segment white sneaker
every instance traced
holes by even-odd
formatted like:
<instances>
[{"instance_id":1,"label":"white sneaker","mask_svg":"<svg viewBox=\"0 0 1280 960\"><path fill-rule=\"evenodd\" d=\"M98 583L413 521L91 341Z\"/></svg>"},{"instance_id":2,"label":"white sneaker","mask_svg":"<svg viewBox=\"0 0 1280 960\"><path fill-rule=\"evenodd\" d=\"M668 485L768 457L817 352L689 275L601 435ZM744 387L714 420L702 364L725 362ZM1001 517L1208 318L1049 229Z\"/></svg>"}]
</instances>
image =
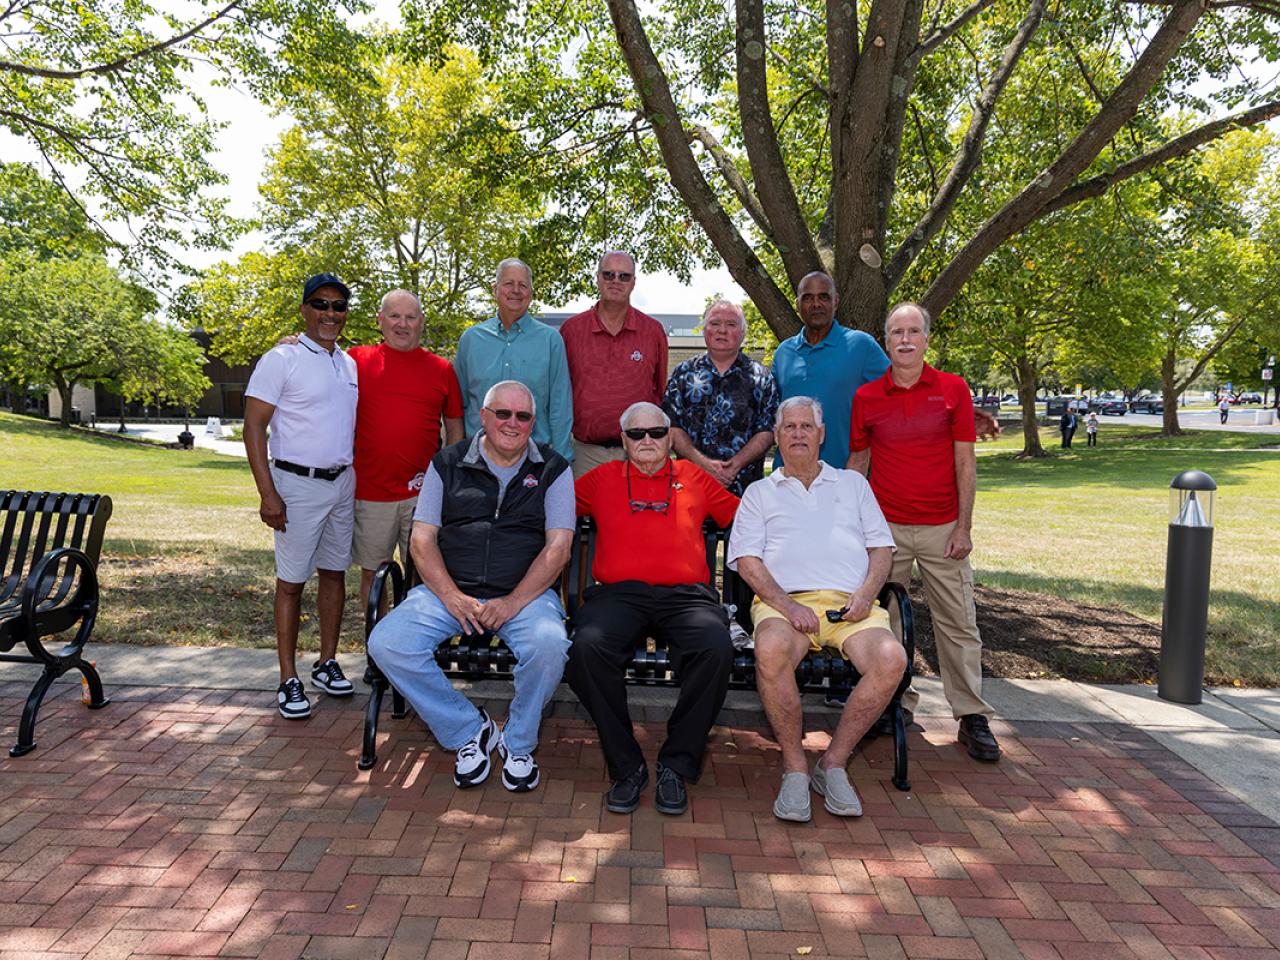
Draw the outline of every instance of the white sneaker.
<instances>
[{"instance_id":1,"label":"white sneaker","mask_svg":"<svg viewBox=\"0 0 1280 960\"><path fill-rule=\"evenodd\" d=\"M310 716L311 707L302 684L298 678L294 677L283 682L279 685L277 693L277 704L280 715L287 719L302 719Z\"/></svg>"},{"instance_id":2,"label":"white sneaker","mask_svg":"<svg viewBox=\"0 0 1280 960\"><path fill-rule=\"evenodd\" d=\"M815 767L810 781L815 792L824 797L824 808L836 816L857 817L862 816L862 806L844 768L823 769L819 763Z\"/></svg>"},{"instance_id":3,"label":"white sneaker","mask_svg":"<svg viewBox=\"0 0 1280 960\"><path fill-rule=\"evenodd\" d=\"M344 674L336 659L330 659L316 662L311 673L311 679L314 686L333 696L341 697L353 695L354 691L354 686Z\"/></svg>"},{"instance_id":4,"label":"white sneaker","mask_svg":"<svg viewBox=\"0 0 1280 960\"><path fill-rule=\"evenodd\" d=\"M498 751L503 760L502 784L509 791L518 793L531 791L536 788L540 780L539 767L531 754L518 755L510 752L506 746L505 739L500 737L497 746Z\"/></svg>"},{"instance_id":5,"label":"white sneaker","mask_svg":"<svg viewBox=\"0 0 1280 960\"><path fill-rule=\"evenodd\" d=\"M484 709L479 707L482 723L482 727L475 737L462 746L456 753L454 780L456 787L467 788L479 785L487 779L491 768L490 754L494 748L494 742L497 736L497 728Z\"/></svg>"}]
</instances>

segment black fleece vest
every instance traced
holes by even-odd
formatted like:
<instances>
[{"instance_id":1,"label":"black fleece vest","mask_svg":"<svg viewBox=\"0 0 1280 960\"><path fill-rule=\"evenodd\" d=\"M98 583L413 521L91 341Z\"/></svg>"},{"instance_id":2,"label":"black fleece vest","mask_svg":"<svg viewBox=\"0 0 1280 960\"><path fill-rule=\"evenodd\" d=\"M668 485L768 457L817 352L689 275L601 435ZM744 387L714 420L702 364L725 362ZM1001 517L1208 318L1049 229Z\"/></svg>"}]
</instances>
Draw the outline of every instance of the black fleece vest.
<instances>
[{"instance_id":1,"label":"black fleece vest","mask_svg":"<svg viewBox=\"0 0 1280 960\"><path fill-rule=\"evenodd\" d=\"M545 544L545 495L548 488L570 465L548 445L537 446L544 460L538 463L527 458L513 477L499 503L499 482L482 457L473 464L463 461L471 441L463 441L439 451L432 461L443 483L442 520L437 542L450 576L464 593L481 599L506 595L515 588Z\"/></svg>"}]
</instances>

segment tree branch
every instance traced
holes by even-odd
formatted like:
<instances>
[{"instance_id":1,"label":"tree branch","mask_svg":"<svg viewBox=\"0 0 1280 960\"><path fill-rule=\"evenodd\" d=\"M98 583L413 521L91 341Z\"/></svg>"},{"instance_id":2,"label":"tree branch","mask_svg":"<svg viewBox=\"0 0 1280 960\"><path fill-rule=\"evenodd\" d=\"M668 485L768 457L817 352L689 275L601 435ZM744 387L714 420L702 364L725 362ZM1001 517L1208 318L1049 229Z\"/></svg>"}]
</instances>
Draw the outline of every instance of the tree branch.
<instances>
[{"instance_id":1,"label":"tree branch","mask_svg":"<svg viewBox=\"0 0 1280 960\"><path fill-rule=\"evenodd\" d=\"M736 49L738 105L745 145L756 193L769 222L773 225L772 240L779 253L793 288L804 275L818 268L819 259L794 190L779 144L770 106L765 57L767 44L762 0L736 0Z\"/></svg>"},{"instance_id":2,"label":"tree branch","mask_svg":"<svg viewBox=\"0 0 1280 960\"><path fill-rule=\"evenodd\" d=\"M1251 127L1280 115L1280 100L1266 103L1247 111L1205 124L1143 155L1120 165L1111 171L1080 182L1066 189L1044 207L1045 215L1100 195L1116 184L1190 152L1202 145L1220 137L1231 130Z\"/></svg>"},{"instance_id":3,"label":"tree branch","mask_svg":"<svg viewBox=\"0 0 1280 960\"><path fill-rule=\"evenodd\" d=\"M912 56L917 61L938 47L984 10L993 4L996 0L975 0L971 4L959 13L955 18L935 29L919 43Z\"/></svg>"},{"instance_id":4,"label":"tree branch","mask_svg":"<svg viewBox=\"0 0 1280 960\"><path fill-rule=\"evenodd\" d=\"M646 115L651 124L673 184L710 241L720 253L733 277L749 295L779 339L795 334L801 325L790 298L774 282L767 269L744 239L704 178L690 147L666 75L651 46L634 0L608 0L609 9L620 47Z\"/></svg>"},{"instance_id":5,"label":"tree branch","mask_svg":"<svg viewBox=\"0 0 1280 960\"><path fill-rule=\"evenodd\" d=\"M212 15L179 34L165 40L159 41L106 63L74 70L58 70L9 61L0 61L0 70L46 79L65 80L75 80L92 75L108 75L119 71L133 63L151 56L186 41L243 4L246 0L233 0Z\"/></svg>"},{"instance_id":6,"label":"tree branch","mask_svg":"<svg viewBox=\"0 0 1280 960\"><path fill-rule=\"evenodd\" d=\"M887 281L891 289L895 286L923 248L943 226L961 192L979 166L984 139L997 102L1042 20L1046 0L1031 0L1027 13L1004 50L999 64L978 99L954 163L928 209L894 255L887 269Z\"/></svg>"},{"instance_id":7,"label":"tree branch","mask_svg":"<svg viewBox=\"0 0 1280 960\"><path fill-rule=\"evenodd\" d=\"M925 293L922 301L935 317L950 303L961 287L1000 244L1043 215L1045 206L1061 191L1058 185L1072 180L1090 164L1123 126L1135 115L1140 104L1205 11L1201 0L1173 0L1175 5L1120 84L1094 116L1055 160L1037 177L990 218L946 266Z\"/></svg>"},{"instance_id":8,"label":"tree branch","mask_svg":"<svg viewBox=\"0 0 1280 960\"><path fill-rule=\"evenodd\" d=\"M734 163L732 158L713 134L700 124L690 124L690 139L700 142L709 153L728 185L743 207L762 232L772 239L772 229L765 211Z\"/></svg>"}]
</instances>

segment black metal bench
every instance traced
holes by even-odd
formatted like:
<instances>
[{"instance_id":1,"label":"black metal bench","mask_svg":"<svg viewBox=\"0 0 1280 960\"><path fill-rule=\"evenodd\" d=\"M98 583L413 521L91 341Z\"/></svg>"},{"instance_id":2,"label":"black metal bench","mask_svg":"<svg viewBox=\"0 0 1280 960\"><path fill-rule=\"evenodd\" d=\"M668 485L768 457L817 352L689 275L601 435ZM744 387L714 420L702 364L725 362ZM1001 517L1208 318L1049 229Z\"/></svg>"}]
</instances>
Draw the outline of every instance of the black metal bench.
<instances>
[{"instance_id":1,"label":"black metal bench","mask_svg":"<svg viewBox=\"0 0 1280 960\"><path fill-rule=\"evenodd\" d=\"M44 668L30 692L19 723L17 743L8 752L15 758L35 749L34 731L39 710L51 683L72 669L81 671L87 683L91 710L107 705L98 671L81 656L95 624L99 599L96 569L106 524L113 509L108 496L60 493L0 491L0 639L0 662L41 664ZM75 635L61 650L47 648L41 638L51 638L78 625ZM19 643L25 644L29 654L9 653Z\"/></svg>"},{"instance_id":2,"label":"black metal bench","mask_svg":"<svg viewBox=\"0 0 1280 960\"><path fill-rule=\"evenodd\" d=\"M511 651L492 634L459 636L437 648L436 662L449 677L471 680L510 679L517 661ZM894 786L903 791L910 790L905 724L900 699L910 684L914 647L914 628L911 602L904 586L890 582L882 589L878 600L887 609L895 613L909 665L884 714L894 739ZM708 565L724 603L736 606L735 618L747 632L751 632L750 608L754 593L736 573L721 564L729 533L709 522L704 528ZM849 661L826 649L809 654L797 667L797 683L802 692L848 692L859 678ZM357 766L364 771L375 766L378 718L386 691L392 694L392 718L401 719L407 715L407 705L399 691L393 688L370 657L365 678L372 688L366 710L362 753ZM562 577L561 585L566 613L571 622L586 587L590 585L589 572L594 545L594 527L588 518L579 521L573 559ZM398 563L383 563L375 574L365 618L366 654L368 637L376 623L385 597L394 608L418 579L413 575L407 580ZM666 646L651 641L637 649L627 670L627 682L642 685L673 685L677 683ZM729 686L736 689L755 689L755 661L752 649L735 650Z\"/></svg>"}]
</instances>

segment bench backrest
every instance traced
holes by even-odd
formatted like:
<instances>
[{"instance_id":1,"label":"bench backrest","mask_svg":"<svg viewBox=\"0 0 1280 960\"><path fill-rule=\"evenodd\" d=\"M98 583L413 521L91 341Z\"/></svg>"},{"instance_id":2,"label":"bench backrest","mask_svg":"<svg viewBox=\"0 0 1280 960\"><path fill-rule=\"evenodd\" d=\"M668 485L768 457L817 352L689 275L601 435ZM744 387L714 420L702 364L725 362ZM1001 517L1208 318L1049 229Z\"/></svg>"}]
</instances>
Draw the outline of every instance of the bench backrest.
<instances>
[{"instance_id":1,"label":"bench backrest","mask_svg":"<svg viewBox=\"0 0 1280 960\"><path fill-rule=\"evenodd\" d=\"M73 547L85 553L96 568L99 558L106 524L113 510L109 496L99 495L20 491L1 491L0 496L0 605L16 598L33 566L48 552L60 547Z\"/></svg>"}]
</instances>

